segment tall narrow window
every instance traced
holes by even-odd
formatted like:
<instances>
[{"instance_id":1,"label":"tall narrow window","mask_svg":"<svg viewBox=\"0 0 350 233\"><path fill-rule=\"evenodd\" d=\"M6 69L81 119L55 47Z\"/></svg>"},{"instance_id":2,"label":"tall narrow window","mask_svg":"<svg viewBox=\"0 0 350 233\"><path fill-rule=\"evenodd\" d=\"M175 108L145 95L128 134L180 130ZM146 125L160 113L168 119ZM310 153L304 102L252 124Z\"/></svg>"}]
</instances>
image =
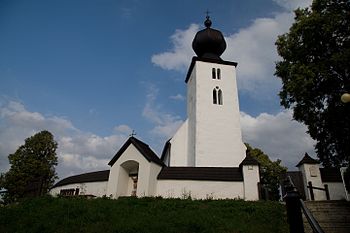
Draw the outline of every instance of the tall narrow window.
<instances>
[{"instance_id":1,"label":"tall narrow window","mask_svg":"<svg viewBox=\"0 0 350 233\"><path fill-rule=\"evenodd\" d=\"M216 79L216 69L214 68L212 68L212 79Z\"/></svg>"},{"instance_id":2,"label":"tall narrow window","mask_svg":"<svg viewBox=\"0 0 350 233\"><path fill-rule=\"evenodd\" d=\"M217 70L217 79L221 79L221 71L219 67Z\"/></svg>"},{"instance_id":3,"label":"tall narrow window","mask_svg":"<svg viewBox=\"0 0 350 233\"><path fill-rule=\"evenodd\" d=\"M219 89L218 92L218 103L219 105L223 105L223 97L221 89Z\"/></svg>"},{"instance_id":4,"label":"tall narrow window","mask_svg":"<svg viewBox=\"0 0 350 233\"><path fill-rule=\"evenodd\" d=\"M217 91L215 88L213 91L213 104L217 104Z\"/></svg>"},{"instance_id":5,"label":"tall narrow window","mask_svg":"<svg viewBox=\"0 0 350 233\"><path fill-rule=\"evenodd\" d=\"M213 104L223 105L223 94L221 89L218 86L214 88L213 91Z\"/></svg>"}]
</instances>

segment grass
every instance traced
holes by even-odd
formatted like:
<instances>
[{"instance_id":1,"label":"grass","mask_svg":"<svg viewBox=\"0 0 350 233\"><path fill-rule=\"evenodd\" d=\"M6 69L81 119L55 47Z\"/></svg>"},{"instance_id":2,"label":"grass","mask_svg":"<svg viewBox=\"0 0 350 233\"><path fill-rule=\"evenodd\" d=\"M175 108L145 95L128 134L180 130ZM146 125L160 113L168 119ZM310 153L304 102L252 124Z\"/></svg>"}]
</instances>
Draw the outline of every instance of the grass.
<instances>
[{"instance_id":1,"label":"grass","mask_svg":"<svg viewBox=\"0 0 350 233\"><path fill-rule=\"evenodd\" d=\"M208 232L243 233L288 232L284 206L276 202L247 202L239 200L192 200L149 198L121 198L117 200L111 200L102 198L90 200L77 198L73 199L45 197L23 201L22 203L0 207L0 232L4 233L11 232L55 232L60 233L67 232L99 232L106 233L110 232L119 233L185 233Z\"/></svg>"}]
</instances>

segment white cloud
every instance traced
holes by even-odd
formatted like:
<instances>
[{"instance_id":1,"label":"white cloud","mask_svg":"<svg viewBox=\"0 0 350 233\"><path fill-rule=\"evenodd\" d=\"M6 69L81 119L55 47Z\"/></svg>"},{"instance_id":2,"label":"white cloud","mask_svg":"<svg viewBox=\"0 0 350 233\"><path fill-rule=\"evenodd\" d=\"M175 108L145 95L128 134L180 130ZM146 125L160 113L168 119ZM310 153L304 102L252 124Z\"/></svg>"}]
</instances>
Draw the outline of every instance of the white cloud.
<instances>
[{"instance_id":1,"label":"white cloud","mask_svg":"<svg viewBox=\"0 0 350 233\"><path fill-rule=\"evenodd\" d=\"M291 169L294 169L296 165L301 159L306 151L311 155L314 155L314 150L313 146L315 143L306 132L306 126L297 122L292 119L292 113L289 109L288 111L282 111L275 115L264 113L261 114L256 117L253 117L241 111L241 120L243 140L251 145L251 146L259 148L267 154L272 160L281 159L284 165Z\"/></svg>"},{"instance_id":2,"label":"white cloud","mask_svg":"<svg viewBox=\"0 0 350 233\"><path fill-rule=\"evenodd\" d=\"M227 49L222 56L224 60L231 60L238 61L237 74L238 85L241 91L245 91L255 95L259 90L259 94L265 95L279 88L280 82L274 75L275 63L279 58L275 47L275 43L277 36L287 31L293 20L293 15L290 13L281 13L272 18L259 18L253 21L253 22L249 27L241 29L236 33L227 37L226 36Z\"/></svg>"},{"instance_id":3,"label":"white cloud","mask_svg":"<svg viewBox=\"0 0 350 233\"><path fill-rule=\"evenodd\" d=\"M170 98L170 99L182 101L186 99L185 98L183 95L179 94L176 95L168 97Z\"/></svg>"},{"instance_id":4,"label":"white cloud","mask_svg":"<svg viewBox=\"0 0 350 233\"><path fill-rule=\"evenodd\" d=\"M115 131L121 133L127 134L131 134L132 132L132 130L128 125L122 124L123 125L119 125L115 127L114 128Z\"/></svg>"},{"instance_id":5,"label":"white cloud","mask_svg":"<svg viewBox=\"0 0 350 233\"><path fill-rule=\"evenodd\" d=\"M237 73L238 85L240 91L247 92L250 96L262 98L269 98L271 92L277 93L281 86L279 78L274 77L275 62L279 59L276 49L275 44L277 36L287 32L293 21L294 14L292 10L299 6L304 7L309 5L312 0L275 0L275 2L284 8L285 12L276 13L274 17L266 18L256 18L247 28L242 28L235 33L225 37L227 44L227 48L222 57L225 60L238 61ZM191 46L192 41L196 32L200 27L195 24L191 24L186 30L176 30L171 39L173 46L170 52L164 52L152 56L152 62L164 69L169 70L185 71L194 53Z\"/></svg>"},{"instance_id":6,"label":"white cloud","mask_svg":"<svg viewBox=\"0 0 350 233\"><path fill-rule=\"evenodd\" d=\"M176 30L174 34L170 37L173 47L170 51L154 55L153 55L151 59L154 64L166 70L171 70L184 71L188 66L190 59L194 54L191 45L193 39L196 33L199 29L199 25L195 24L191 24L188 29L184 30Z\"/></svg>"},{"instance_id":7,"label":"white cloud","mask_svg":"<svg viewBox=\"0 0 350 233\"><path fill-rule=\"evenodd\" d=\"M84 132L75 128L71 122L64 118L56 116L46 116L40 113L28 111L22 103L11 101L0 106L0 171L4 172L9 169L8 159L7 158L10 153L14 153L19 146L23 144L25 139L42 130L47 130L54 134L55 139L58 143L57 153L59 162L57 169L58 174L61 178L70 175L85 172L104 169L108 169L107 163L113 156L121 145L126 139L125 134L119 133L103 137L88 132ZM127 129L126 124L123 129Z\"/></svg>"},{"instance_id":8,"label":"white cloud","mask_svg":"<svg viewBox=\"0 0 350 233\"><path fill-rule=\"evenodd\" d=\"M312 0L272 0L275 2L279 5L287 10L291 11L296 9L300 7L301 8L309 7L312 2Z\"/></svg>"},{"instance_id":9,"label":"white cloud","mask_svg":"<svg viewBox=\"0 0 350 233\"><path fill-rule=\"evenodd\" d=\"M152 134L159 137L164 140L168 139L173 136L173 135L183 122L180 117L167 113L162 110L160 105L156 105L156 98L159 91L154 85L150 85L148 89L147 98L145 106L142 115L147 119L152 122L155 126L151 131L151 135Z\"/></svg>"}]
</instances>

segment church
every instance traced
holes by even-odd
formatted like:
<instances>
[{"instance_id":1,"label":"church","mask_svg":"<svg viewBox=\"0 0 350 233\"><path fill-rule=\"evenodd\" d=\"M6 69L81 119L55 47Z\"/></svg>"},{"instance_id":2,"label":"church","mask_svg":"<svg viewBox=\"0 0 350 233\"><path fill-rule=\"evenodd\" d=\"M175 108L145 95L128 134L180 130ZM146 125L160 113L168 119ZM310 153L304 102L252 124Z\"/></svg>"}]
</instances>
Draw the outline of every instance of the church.
<instances>
[{"instance_id":1,"label":"church","mask_svg":"<svg viewBox=\"0 0 350 233\"><path fill-rule=\"evenodd\" d=\"M226 50L226 43L222 33L218 30L211 28L212 23L208 15L204 23L205 29L198 31L193 40L192 47L197 56L192 58L185 80L187 87L187 118L175 134L165 144L162 154L158 155L145 143L133 136L130 136L108 163L110 170L92 172L68 177L56 183L49 192L53 195L81 195L95 197L105 196L115 198L126 196L159 196L167 198L220 199L234 199L259 200L259 187L260 178L258 162L247 153L242 138L236 76L236 62L222 60L220 56Z\"/></svg>"}]
</instances>

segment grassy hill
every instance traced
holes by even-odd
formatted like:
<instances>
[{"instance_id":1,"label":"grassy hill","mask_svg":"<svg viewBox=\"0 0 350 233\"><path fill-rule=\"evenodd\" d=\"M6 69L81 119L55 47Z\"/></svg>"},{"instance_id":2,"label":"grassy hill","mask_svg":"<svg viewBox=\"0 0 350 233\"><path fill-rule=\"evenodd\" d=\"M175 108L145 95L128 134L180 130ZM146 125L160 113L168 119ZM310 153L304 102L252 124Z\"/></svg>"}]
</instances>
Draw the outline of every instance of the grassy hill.
<instances>
[{"instance_id":1,"label":"grassy hill","mask_svg":"<svg viewBox=\"0 0 350 233\"><path fill-rule=\"evenodd\" d=\"M191 200L148 198L121 198L117 200L97 199L90 200L77 198L71 199L46 197L28 200L18 204L0 207L0 232L4 233L11 232L43 232L71 233L81 232L149 233L153 232L166 233L224 232L229 233L257 233L288 232L284 206L276 202L247 202L239 200Z\"/></svg>"}]
</instances>

